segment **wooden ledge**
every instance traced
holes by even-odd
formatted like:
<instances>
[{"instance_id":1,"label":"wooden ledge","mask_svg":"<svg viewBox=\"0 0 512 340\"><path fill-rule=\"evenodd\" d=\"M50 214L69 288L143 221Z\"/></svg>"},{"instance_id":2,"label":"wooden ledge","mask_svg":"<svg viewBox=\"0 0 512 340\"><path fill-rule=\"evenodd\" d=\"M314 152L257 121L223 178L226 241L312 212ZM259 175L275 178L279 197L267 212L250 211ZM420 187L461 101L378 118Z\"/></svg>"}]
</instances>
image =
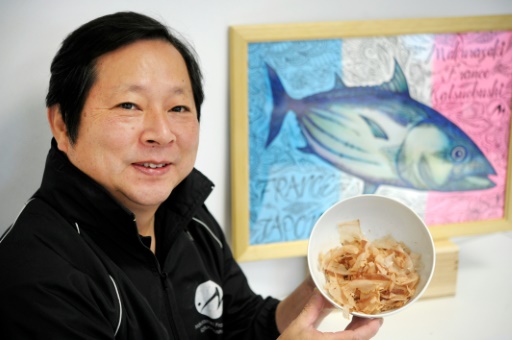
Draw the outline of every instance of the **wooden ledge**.
<instances>
[{"instance_id":1,"label":"wooden ledge","mask_svg":"<svg viewBox=\"0 0 512 340\"><path fill-rule=\"evenodd\" d=\"M454 295L456 294L457 278L458 268L459 248L456 244L449 240L448 239L435 241L436 255L436 263L434 273L430 283L422 298L429 298Z\"/></svg>"}]
</instances>

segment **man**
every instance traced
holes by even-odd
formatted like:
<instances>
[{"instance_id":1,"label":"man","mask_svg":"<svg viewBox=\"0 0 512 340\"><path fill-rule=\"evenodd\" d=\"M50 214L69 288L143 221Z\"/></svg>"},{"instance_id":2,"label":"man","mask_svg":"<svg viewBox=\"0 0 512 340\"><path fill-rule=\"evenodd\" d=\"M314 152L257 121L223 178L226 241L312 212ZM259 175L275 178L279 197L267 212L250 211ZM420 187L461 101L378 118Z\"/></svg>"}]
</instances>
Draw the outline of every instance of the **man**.
<instances>
[{"instance_id":1,"label":"man","mask_svg":"<svg viewBox=\"0 0 512 340\"><path fill-rule=\"evenodd\" d=\"M234 260L220 228L203 203L214 185L194 168L198 144L200 109L203 99L200 70L191 50L157 21L137 13L117 13L96 19L80 27L65 39L52 63L49 91L47 96L48 118L53 137L41 185L17 219L0 239L0 331L4 339L21 339L251 339L350 338L370 338L377 332L382 320L354 319L345 332L322 334L313 328L326 304L309 278L283 301L259 296L251 291L245 277Z\"/></svg>"}]
</instances>

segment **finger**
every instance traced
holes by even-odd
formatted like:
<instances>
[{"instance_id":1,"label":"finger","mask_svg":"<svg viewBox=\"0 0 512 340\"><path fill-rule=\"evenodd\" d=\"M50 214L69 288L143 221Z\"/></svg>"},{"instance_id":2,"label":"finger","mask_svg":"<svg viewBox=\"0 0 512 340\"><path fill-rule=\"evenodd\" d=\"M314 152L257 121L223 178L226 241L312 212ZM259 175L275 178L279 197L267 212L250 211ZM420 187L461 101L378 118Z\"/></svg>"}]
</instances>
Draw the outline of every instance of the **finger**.
<instances>
[{"instance_id":1,"label":"finger","mask_svg":"<svg viewBox=\"0 0 512 340\"><path fill-rule=\"evenodd\" d=\"M365 318L353 317L352 321L349 324L346 328L346 330L352 332L355 336L355 338L369 339L376 335L376 334L383 323L383 318L373 318L375 319Z\"/></svg>"},{"instance_id":2,"label":"finger","mask_svg":"<svg viewBox=\"0 0 512 340\"><path fill-rule=\"evenodd\" d=\"M351 322L347 325L346 329L348 330L352 329L356 329L362 326L363 326L367 323L368 323L372 320L379 320L380 324L384 323L382 318L364 318L356 316L353 316Z\"/></svg>"}]
</instances>

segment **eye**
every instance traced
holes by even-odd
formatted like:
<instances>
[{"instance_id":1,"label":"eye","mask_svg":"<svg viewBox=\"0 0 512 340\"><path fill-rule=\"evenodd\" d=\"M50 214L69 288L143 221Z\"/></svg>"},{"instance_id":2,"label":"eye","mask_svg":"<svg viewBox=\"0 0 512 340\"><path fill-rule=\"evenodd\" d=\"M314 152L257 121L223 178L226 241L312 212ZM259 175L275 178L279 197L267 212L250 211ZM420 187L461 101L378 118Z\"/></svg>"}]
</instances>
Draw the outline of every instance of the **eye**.
<instances>
[{"instance_id":1,"label":"eye","mask_svg":"<svg viewBox=\"0 0 512 340\"><path fill-rule=\"evenodd\" d=\"M171 109L170 111L177 112L185 112L189 111L188 107L184 106L183 106L179 105L181 106L176 106Z\"/></svg>"},{"instance_id":2,"label":"eye","mask_svg":"<svg viewBox=\"0 0 512 340\"><path fill-rule=\"evenodd\" d=\"M452 157L454 161L459 162L463 161L466 157L467 153L466 147L465 149L463 146L457 146L453 148L451 152L451 157Z\"/></svg>"},{"instance_id":3,"label":"eye","mask_svg":"<svg viewBox=\"0 0 512 340\"><path fill-rule=\"evenodd\" d=\"M126 103L122 103L119 105L122 109L131 110L135 109L137 108L135 104L127 102Z\"/></svg>"}]
</instances>

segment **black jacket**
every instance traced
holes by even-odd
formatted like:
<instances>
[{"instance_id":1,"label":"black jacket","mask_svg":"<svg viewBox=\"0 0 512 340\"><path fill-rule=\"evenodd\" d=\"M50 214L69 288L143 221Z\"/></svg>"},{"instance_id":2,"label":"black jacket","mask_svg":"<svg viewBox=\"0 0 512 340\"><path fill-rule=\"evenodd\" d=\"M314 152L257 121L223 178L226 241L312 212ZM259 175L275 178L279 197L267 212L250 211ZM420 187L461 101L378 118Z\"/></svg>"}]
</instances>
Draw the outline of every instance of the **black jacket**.
<instances>
[{"instance_id":1,"label":"black jacket","mask_svg":"<svg viewBox=\"0 0 512 340\"><path fill-rule=\"evenodd\" d=\"M0 339L130 339L145 340L174 339L275 339L278 335L275 320L275 309L278 301L271 298L264 299L252 292L242 271L234 260L220 228L203 203L214 185L196 169L177 187L156 213L156 254L152 253L138 234L133 214L117 203L107 191L71 164L63 153L58 152L54 140L47 159L42 185L0 240Z\"/></svg>"}]
</instances>

